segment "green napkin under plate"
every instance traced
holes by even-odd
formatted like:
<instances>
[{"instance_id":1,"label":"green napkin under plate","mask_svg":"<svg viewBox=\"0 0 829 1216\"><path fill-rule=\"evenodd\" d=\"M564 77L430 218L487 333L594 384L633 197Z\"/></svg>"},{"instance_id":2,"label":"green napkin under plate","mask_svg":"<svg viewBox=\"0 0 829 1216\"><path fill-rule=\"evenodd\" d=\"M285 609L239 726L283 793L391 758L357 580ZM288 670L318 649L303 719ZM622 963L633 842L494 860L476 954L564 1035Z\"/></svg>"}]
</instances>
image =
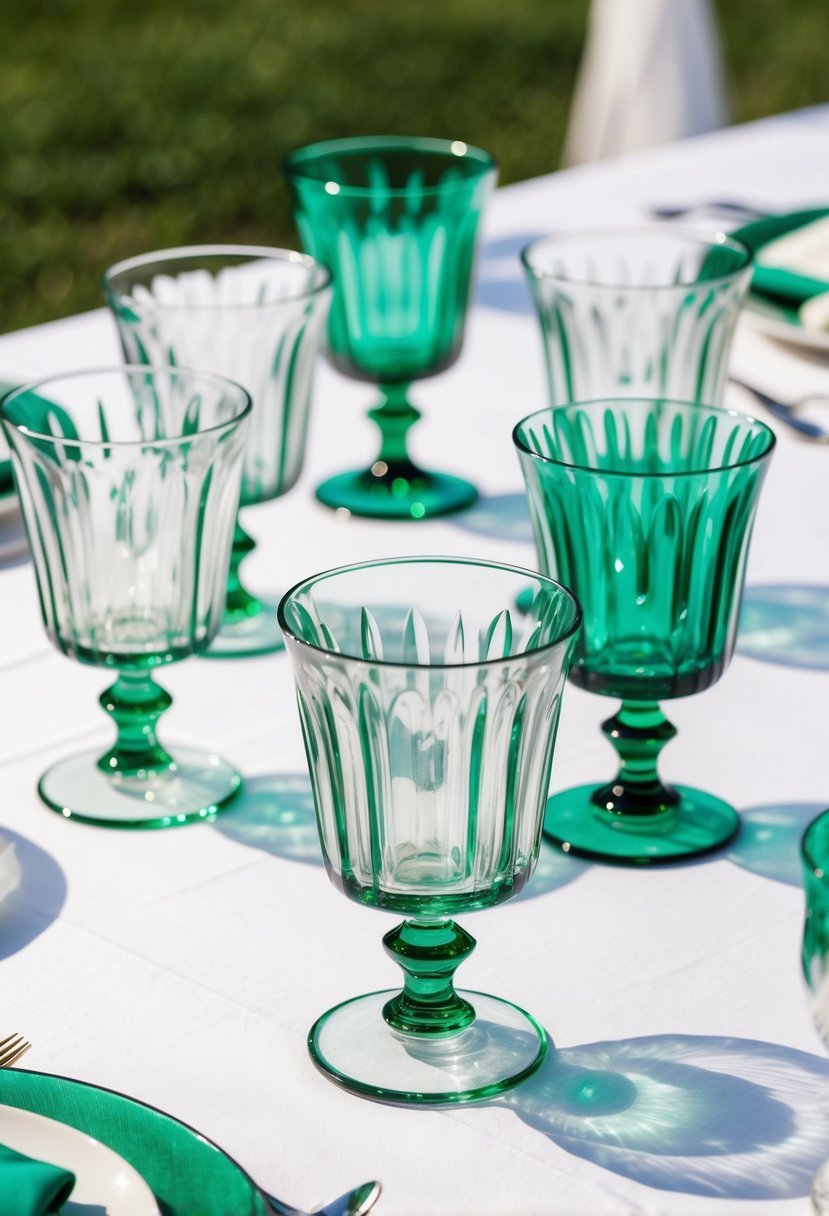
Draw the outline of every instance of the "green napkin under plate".
<instances>
[{"instance_id":1,"label":"green napkin under plate","mask_svg":"<svg viewBox=\"0 0 829 1216\"><path fill-rule=\"evenodd\" d=\"M56 1166L27 1157L0 1143L0 1212L8 1216L48 1216L59 1211L68 1200L75 1182L75 1176L71 1172Z\"/></svg>"},{"instance_id":2,"label":"green napkin under plate","mask_svg":"<svg viewBox=\"0 0 829 1216\"><path fill-rule=\"evenodd\" d=\"M796 309L807 300L829 290L829 281L812 277L781 267L763 266L755 261L751 289L752 293L769 299L791 309ZM769 216L734 231L730 234L745 244L755 258L765 245L778 238L793 232L807 224L829 216L829 207L799 211L786 214Z\"/></svg>"}]
</instances>

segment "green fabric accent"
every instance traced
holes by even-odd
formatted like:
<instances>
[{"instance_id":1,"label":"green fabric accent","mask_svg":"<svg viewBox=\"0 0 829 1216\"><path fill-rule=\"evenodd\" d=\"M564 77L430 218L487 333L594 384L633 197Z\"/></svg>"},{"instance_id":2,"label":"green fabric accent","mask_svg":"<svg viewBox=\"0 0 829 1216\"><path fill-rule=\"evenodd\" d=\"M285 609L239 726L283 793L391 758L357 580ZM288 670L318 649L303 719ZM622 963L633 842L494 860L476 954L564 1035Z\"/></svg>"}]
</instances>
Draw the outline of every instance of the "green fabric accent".
<instances>
[{"instance_id":1,"label":"green fabric accent","mask_svg":"<svg viewBox=\"0 0 829 1216\"><path fill-rule=\"evenodd\" d=\"M812 278L782 268L764 267L755 263L751 288L752 293L763 296L790 307L797 307L813 296L829 290L829 281ZM783 215L773 215L751 223L731 233L733 237L743 242L755 256L769 242L796 230L809 223L829 215L829 209L823 208L795 212Z\"/></svg>"},{"instance_id":2,"label":"green fabric accent","mask_svg":"<svg viewBox=\"0 0 829 1216\"><path fill-rule=\"evenodd\" d=\"M113 1092L57 1076L20 1070L0 1070L0 1102L55 1118L98 1139L130 1163L146 1181L156 1197L162 1216L265 1216L270 1211L261 1193L241 1168L212 1143L168 1115ZM17 1210L0 1202L0 1212L5 1213Z\"/></svg>"},{"instance_id":3,"label":"green fabric accent","mask_svg":"<svg viewBox=\"0 0 829 1216\"><path fill-rule=\"evenodd\" d=\"M69 1171L53 1165L27 1157L0 1143L0 1212L22 1216L47 1216L58 1211L68 1200L75 1183L75 1175Z\"/></svg>"}]
</instances>

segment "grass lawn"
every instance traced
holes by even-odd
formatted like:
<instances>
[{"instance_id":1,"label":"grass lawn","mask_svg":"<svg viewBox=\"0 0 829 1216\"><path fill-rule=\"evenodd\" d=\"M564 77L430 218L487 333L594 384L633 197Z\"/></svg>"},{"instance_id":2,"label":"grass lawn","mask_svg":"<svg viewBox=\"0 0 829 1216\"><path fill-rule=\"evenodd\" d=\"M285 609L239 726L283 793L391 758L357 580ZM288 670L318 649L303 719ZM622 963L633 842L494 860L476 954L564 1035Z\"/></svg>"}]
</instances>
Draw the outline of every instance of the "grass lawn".
<instances>
[{"instance_id":1,"label":"grass lawn","mask_svg":"<svg viewBox=\"0 0 829 1216\"><path fill-rule=\"evenodd\" d=\"M0 18L0 332L97 306L99 273L118 257L184 243L218 240L295 244L279 162L289 148L317 138L384 131L456 136L489 148L500 162L502 183L549 171L557 164L586 22L588 0L235 0L142 0L2 0ZM735 119L742 120L829 99L826 60L829 32L828 0L719 0L718 8Z\"/></svg>"}]
</instances>

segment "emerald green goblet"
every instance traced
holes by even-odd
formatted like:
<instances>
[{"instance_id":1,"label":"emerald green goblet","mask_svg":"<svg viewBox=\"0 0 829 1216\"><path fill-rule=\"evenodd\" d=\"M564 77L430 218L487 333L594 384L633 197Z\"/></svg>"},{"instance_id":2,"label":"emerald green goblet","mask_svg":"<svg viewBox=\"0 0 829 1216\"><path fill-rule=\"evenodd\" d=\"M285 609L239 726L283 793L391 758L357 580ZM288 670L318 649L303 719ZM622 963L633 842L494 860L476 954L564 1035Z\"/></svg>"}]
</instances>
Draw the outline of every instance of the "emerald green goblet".
<instances>
[{"instance_id":1,"label":"emerald green goblet","mask_svg":"<svg viewBox=\"0 0 829 1216\"><path fill-rule=\"evenodd\" d=\"M405 915L405 920L382 939L387 953L405 972L403 991L380 991L346 1001L319 1018L308 1038L312 1059L335 1083L364 1096L397 1103L453 1103L493 1096L531 1074L545 1056L546 1037L533 1018L508 1002L478 992L456 992L452 975L476 942L452 917L496 905L523 889L537 860L562 690L581 610L570 592L545 577L494 563L413 557L347 567L306 579L286 594L278 610L294 672L324 862L334 886L359 904ZM528 615L514 616L515 597L528 591Z\"/></svg>"},{"instance_id":2,"label":"emerald green goblet","mask_svg":"<svg viewBox=\"0 0 829 1216\"><path fill-rule=\"evenodd\" d=\"M200 368L244 384L253 400L243 471L240 509L283 496L297 484L304 458L314 367L331 296L329 271L312 258L292 250L225 245L178 248L147 254L122 261L105 271L103 292L115 320L127 362ZM256 545L237 517L222 626L206 656L213 658L255 656L283 648L274 601L252 594L241 582L240 566Z\"/></svg>"},{"instance_id":3,"label":"emerald green goblet","mask_svg":"<svg viewBox=\"0 0 829 1216\"><path fill-rule=\"evenodd\" d=\"M221 622L251 400L242 387L207 373L128 366L50 378L12 391L0 400L0 415L9 445L34 564L44 625L51 641L64 654L117 676L99 700L118 728L114 745L102 755L95 747L58 762L40 779L39 793L48 806L64 816L112 827L163 827L206 817L224 807L240 790L241 778L233 766L213 753L191 748L168 752L158 737L158 721L173 700L153 679L154 669L207 649Z\"/></svg>"},{"instance_id":4,"label":"emerald green goblet","mask_svg":"<svg viewBox=\"0 0 829 1216\"><path fill-rule=\"evenodd\" d=\"M318 486L317 497L326 505L356 514L386 518L419 519L456 510L474 501L478 492L465 480L419 468L408 455L407 434L420 415L407 398L410 382L441 372L453 364L461 350L479 219L497 177L496 167L490 154L459 141L396 137L369 137L329 141L298 149L284 162L298 229L305 248L334 271L334 296L328 325L328 354L335 367L348 376L377 383L382 397L368 415L381 428L381 451L368 469L338 475Z\"/></svg>"},{"instance_id":5,"label":"emerald green goblet","mask_svg":"<svg viewBox=\"0 0 829 1216\"><path fill-rule=\"evenodd\" d=\"M802 968L811 999L811 1010L814 1023L824 1043L829 1047L829 811L824 811L807 827L801 842L801 858L803 870L806 906L802 951ZM829 1162L825 1162L815 1176L811 1191L813 1210L821 1216L826 1216L829 1211Z\"/></svg>"},{"instance_id":6,"label":"emerald green goblet","mask_svg":"<svg viewBox=\"0 0 829 1216\"><path fill-rule=\"evenodd\" d=\"M767 426L741 414L692 403L663 400L601 400L540 411L521 421L512 433L526 482L540 568L570 586L583 604L584 622L569 677L583 689L622 699L621 709L602 726L622 762L615 780L566 791L549 800L544 831L566 851L595 859L640 864L672 861L713 850L732 838L739 824L735 810L719 798L689 787L664 785L657 772L657 755L676 732L660 711L658 701L695 694L711 686L723 674L733 651L750 537L761 485L776 440Z\"/></svg>"}]
</instances>

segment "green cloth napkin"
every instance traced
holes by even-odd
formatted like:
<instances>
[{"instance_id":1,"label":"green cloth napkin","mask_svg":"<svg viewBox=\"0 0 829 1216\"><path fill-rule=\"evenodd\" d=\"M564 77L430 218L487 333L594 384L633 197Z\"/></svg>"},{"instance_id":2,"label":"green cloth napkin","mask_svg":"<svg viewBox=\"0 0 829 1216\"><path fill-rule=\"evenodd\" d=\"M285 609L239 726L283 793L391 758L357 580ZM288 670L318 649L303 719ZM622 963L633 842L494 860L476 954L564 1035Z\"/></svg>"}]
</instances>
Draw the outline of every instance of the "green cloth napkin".
<instances>
[{"instance_id":1,"label":"green cloth napkin","mask_svg":"<svg viewBox=\"0 0 829 1216\"><path fill-rule=\"evenodd\" d=\"M27 1157L0 1143L0 1212L7 1216L47 1216L58 1211L68 1200L75 1183L75 1175L68 1170Z\"/></svg>"},{"instance_id":2,"label":"green cloth napkin","mask_svg":"<svg viewBox=\"0 0 829 1216\"><path fill-rule=\"evenodd\" d=\"M777 267L766 267L755 263L751 287L753 293L767 297L785 306L796 308L812 297L829 289L829 282ZM781 215L769 216L740 228L730 234L748 246L754 256L770 241L794 231L806 224L829 215L829 208L807 210Z\"/></svg>"}]
</instances>

